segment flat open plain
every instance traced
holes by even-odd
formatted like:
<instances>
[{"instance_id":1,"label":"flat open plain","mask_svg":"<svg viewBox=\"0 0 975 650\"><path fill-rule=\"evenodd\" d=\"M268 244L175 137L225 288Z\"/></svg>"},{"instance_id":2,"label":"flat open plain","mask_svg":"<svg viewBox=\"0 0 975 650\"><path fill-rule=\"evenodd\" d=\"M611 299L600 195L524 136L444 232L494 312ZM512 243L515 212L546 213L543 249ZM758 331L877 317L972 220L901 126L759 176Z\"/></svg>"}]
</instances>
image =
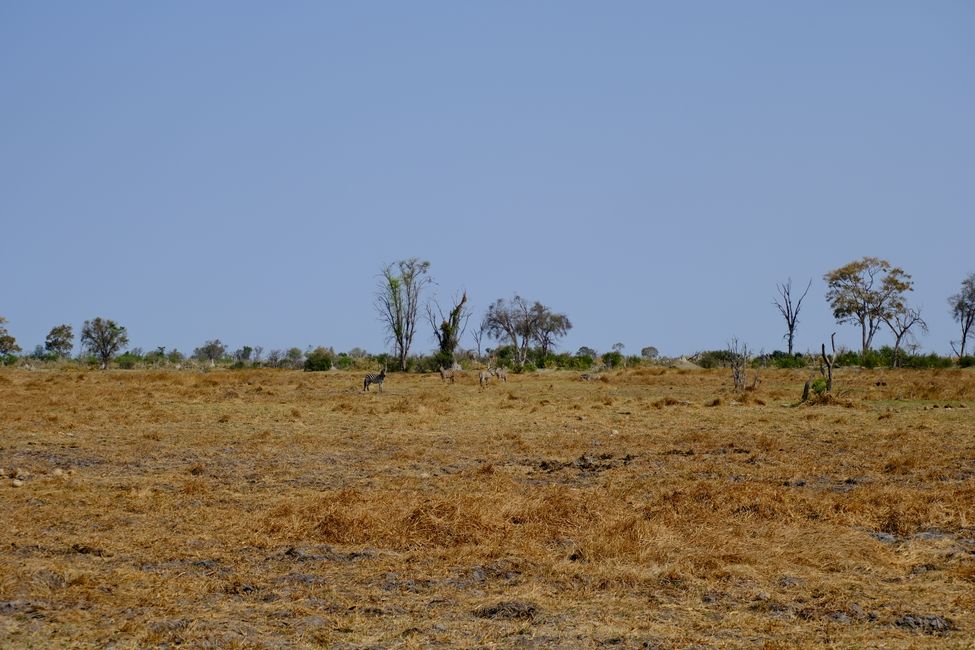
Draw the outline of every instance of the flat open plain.
<instances>
[{"instance_id":1,"label":"flat open plain","mask_svg":"<svg viewBox=\"0 0 975 650\"><path fill-rule=\"evenodd\" d=\"M975 642L975 371L838 371L833 405L795 405L808 372L764 371L761 386L737 398L732 392L730 372L639 368L584 382L574 373L533 372L479 389L475 372L448 386L436 375L389 375L384 394L362 393L361 373L306 373L274 370L191 372L141 370L97 372L0 369L0 648L560 647L728 648L749 647L970 648Z\"/></svg>"}]
</instances>

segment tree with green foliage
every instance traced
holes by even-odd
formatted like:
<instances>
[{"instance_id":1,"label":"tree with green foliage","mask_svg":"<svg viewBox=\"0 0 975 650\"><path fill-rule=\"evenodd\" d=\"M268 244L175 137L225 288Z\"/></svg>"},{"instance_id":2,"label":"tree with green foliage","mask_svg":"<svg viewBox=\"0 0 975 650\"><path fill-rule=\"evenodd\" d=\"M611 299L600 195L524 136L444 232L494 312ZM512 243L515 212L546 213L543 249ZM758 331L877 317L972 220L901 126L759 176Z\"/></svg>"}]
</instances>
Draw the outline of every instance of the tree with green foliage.
<instances>
[{"instance_id":1,"label":"tree with green foliage","mask_svg":"<svg viewBox=\"0 0 975 650\"><path fill-rule=\"evenodd\" d=\"M576 356L581 357L587 357L594 360L599 356L598 352L593 348L586 346L582 346L576 351Z\"/></svg>"},{"instance_id":2,"label":"tree with green foliage","mask_svg":"<svg viewBox=\"0 0 975 650\"><path fill-rule=\"evenodd\" d=\"M863 355L870 350L873 338L886 319L904 308L904 294L914 288L911 276L898 267L893 267L888 261L873 257L865 257L860 260L849 263L824 275L828 288L826 297L838 323L855 323L861 327L861 342Z\"/></svg>"},{"instance_id":3,"label":"tree with green foliage","mask_svg":"<svg viewBox=\"0 0 975 650\"><path fill-rule=\"evenodd\" d=\"M560 338L564 337L572 327L572 323L565 314L553 312L544 307L538 318L535 332L533 337L539 348L541 358L545 358L554 348Z\"/></svg>"},{"instance_id":4,"label":"tree with green foliage","mask_svg":"<svg viewBox=\"0 0 975 650\"><path fill-rule=\"evenodd\" d=\"M656 359L659 355L659 351L653 346L647 346L641 349L641 355L644 359L648 360L652 360Z\"/></svg>"},{"instance_id":5,"label":"tree with green foliage","mask_svg":"<svg viewBox=\"0 0 975 650\"><path fill-rule=\"evenodd\" d=\"M972 329L975 322L975 272L963 280L960 292L950 297L949 302L953 318L958 322L961 328L961 337L957 351L959 357L964 357L966 344L968 338L975 338L975 330Z\"/></svg>"},{"instance_id":6,"label":"tree with green foliage","mask_svg":"<svg viewBox=\"0 0 975 650\"><path fill-rule=\"evenodd\" d=\"M0 363L6 364L6 357L21 351L21 347L16 342L16 340L3 325L7 322L6 318L0 316L0 356L4 359L0 359Z\"/></svg>"},{"instance_id":7,"label":"tree with green foliage","mask_svg":"<svg viewBox=\"0 0 975 650\"><path fill-rule=\"evenodd\" d=\"M97 317L91 321L85 321L82 328L80 341L84 349L99 359L102 370L107 369L110 362L120 349L128 344L127 329L119 325L113 320Z\"/></svg>"},{"instance_id":8,"label":"tree with green foliage","mask_svg":"<svg viewBox=\"0 0 975 650\"><path fill-rule=\"evenodd\" d=\"M304 370L309 372L322 371L329 371L332 367L335 354L333 349L320 346L307 354L304 363Z\"/></svg>"},{"instance_id":9,"label":"tree with green foliage","mask_svg":"<svg viewBox=\"0 0 975 650\"><path fill-rule=\"evenodd\" d=\"M388 332L388 340L393 343L399 367L405 371L407 367L407 358L415 333L422 290L433 281L429 276L430 263L414 257L387 265L383 268L380 281L376 291L375 307Z\"/></svg>"},{"instance_id":10,"label":"tree with green foliage","mask_svg":"<svg viewBox=\"0 0 975 650\"><path fill-rule=\"evenodd\" d=\"M215 366L217 360L221 359L226 353L226 346L218 339L206 341L203 345L195 349L193 355L197 359L203 361L207 361L211 367Z\"/></svg>"},{"instance_id":11,"label":"tree with green foliage","mask_svg":"<svg viewBox=\"0 0 975 650\"><path fill-rule=\"evenodd\" d=\"M69 356L73 348L74 342L74 336L72 326L68 324L62 324L52 328L46 338L45 343L45 350L60 357L65 357Z\"/></svg>"},{"instance_id":12,"label":"tree with green foliage","mask_svg":"<svg viewBox=\"0 0 975 650\"><path fill-rule=\"evenodd\" d=\"M289 367L296 369L301 368L304 356L304 354L300 348L292 347L285 352L285 361Z\"/></svg>"},{"instance_id":13,"label":"tree with green foliage","mask_svg":"<svg viewBox=\"0 0 975 650\"><path fill-rule=\"evenodd\" d=\"M440 367L447 368L452 367L455 361L454 355L471 314L467 307L467 295L465 291L459 301L455 300L454 304L445 315L439 304L434 301L427 304L427 317L438 343L437 362Z\"/></svg>"}]
</instances>

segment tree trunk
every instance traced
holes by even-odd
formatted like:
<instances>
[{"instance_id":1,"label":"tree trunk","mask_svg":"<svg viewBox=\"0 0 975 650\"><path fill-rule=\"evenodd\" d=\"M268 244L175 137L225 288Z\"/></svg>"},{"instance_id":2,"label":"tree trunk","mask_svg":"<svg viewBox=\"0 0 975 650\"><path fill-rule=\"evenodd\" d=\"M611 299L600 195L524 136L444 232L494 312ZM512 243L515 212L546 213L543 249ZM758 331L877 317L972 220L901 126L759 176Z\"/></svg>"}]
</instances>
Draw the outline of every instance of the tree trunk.
<instances>
[{"instance_id":1,"label":"tree trunk","mask_svg":"<svg viewBox=\"0 0 975 650\"><path fill-rule=\"evenodd\" d=\"M789 330L787 342L788 348L788 355L791 357L793 354L794 332L791 327Z\"/></svg>"}]
</instances>

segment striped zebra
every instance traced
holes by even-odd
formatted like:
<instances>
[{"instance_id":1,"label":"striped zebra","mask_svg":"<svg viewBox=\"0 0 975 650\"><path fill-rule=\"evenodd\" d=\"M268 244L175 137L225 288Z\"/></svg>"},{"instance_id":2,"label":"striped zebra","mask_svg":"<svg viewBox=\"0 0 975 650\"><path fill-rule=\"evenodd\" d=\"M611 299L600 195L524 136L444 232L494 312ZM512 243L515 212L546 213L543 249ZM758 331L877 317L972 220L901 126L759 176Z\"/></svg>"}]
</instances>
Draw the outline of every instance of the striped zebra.
<instances>
[{"instance_id":1,"label":"striped zebra","mask_svg":"<svg viewBox=\"0 0 975 650\"><path fill-rule=\"evenodd\" d=\"M505 367L498 367L491 369L492 374L496 377L501 381L507 383L507 373Z\"/></svg>"},{"instance_id":2,"label":"striped zebra","mask_svg":"<svg viewBox=\"0 0 975 650\"><path fill-rule=\"evenodd\" d=\"M443 383L449 380L450 384L455 382L455 372L453 368L449 369L439 366L439 372Z\"/></svg>"},{"instance_id":3,"label":"striped zebra","mask_svg":"<svg viewBox=\"0 0 975 650\"><path fill-rule=\"evenodd\" d=\"M386 367L384 364L382 371L379 373L375 373L367 374L364 379L363 386L364 386L363 391L368 392L370 384L377 384L380 392L383 390L383 385L386 375Z\"/></svg>"},{"instance_id":4,"label":"striped zebra","mask_svg":"<svg viewBox=\"0 0 975 650\"><path fill-rule=\"evenodd\" d=\"M482 370L479 374L479 383L482 388L489 384L492 375L492 371L488 370Z\"/></svg>"}]
</instances>

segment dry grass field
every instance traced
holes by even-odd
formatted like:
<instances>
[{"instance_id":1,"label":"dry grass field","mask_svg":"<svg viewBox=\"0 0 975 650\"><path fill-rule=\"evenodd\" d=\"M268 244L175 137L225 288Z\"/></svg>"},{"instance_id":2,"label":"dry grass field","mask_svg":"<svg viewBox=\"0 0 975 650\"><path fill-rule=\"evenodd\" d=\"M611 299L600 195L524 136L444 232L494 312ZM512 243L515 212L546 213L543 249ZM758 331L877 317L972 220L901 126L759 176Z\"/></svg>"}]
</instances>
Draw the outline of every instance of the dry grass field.
<instances>
[{"instance_id":1,"label":"dry grass field","mask_svg":"<svg viewBox=\"0 0 975 650\"><path fill-rule=\"evenodd\" d=\"M734 397L729 372L640 368L584 382L574 373L534 373L480 389L474 372L447 386L436 375L389 375L384 393L362 393L361 373L0 370L0 648L288 648L553 647L563 648L914 647L967 648L975 646L975 373L968 371L837 371L838 399L831 405L796 405L806 373L768 370L758 390Z\"/></svg>"}]
</instances>

